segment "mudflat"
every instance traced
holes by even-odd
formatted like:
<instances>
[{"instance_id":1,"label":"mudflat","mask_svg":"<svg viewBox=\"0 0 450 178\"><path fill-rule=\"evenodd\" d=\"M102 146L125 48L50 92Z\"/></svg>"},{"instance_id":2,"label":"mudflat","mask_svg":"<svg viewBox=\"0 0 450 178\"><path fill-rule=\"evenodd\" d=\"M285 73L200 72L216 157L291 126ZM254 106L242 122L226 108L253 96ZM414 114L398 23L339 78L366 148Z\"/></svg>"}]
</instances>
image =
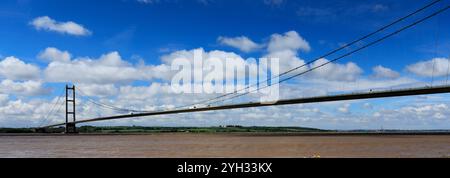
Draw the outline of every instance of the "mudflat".
<instances>
[{"instance_id":1,"label":"mudflat","mask_svg":"<svg viewBox=\"0 0 450 178\"><path fill-rule=\"evenodd\" d=\"M169 158L176 157L189 158L193 157L212 158L230 158L239 157L252 158L256 157L275 158L334 157L362 158L367 157L397 157L402 158L419 157L427 157L446 158L450 157L450 135L342 135L324 135L320 136L314 135L277 135L265 134L261 135L249 134L204 134L182 133L161 133L159 134L127 135L83 135L61 136L0 136L0 157L42 157L46 158L71 157L79 158L92 157L105 157L109 158L120 157L155 158Z\"/></svg>"}]
</instances>

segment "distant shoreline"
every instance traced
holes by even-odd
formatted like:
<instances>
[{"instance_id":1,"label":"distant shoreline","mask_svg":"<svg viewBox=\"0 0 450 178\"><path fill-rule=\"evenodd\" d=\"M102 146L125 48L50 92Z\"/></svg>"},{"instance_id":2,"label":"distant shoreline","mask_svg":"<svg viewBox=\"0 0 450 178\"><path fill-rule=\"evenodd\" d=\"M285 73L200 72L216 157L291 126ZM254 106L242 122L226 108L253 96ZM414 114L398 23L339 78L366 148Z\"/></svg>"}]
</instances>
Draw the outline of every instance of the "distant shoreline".
<instances>
[{"instance_id":1,"label":"distant shoreline","mask_svg":"<svg viewBox=\"0 0 450 178\"><path fill-rule=\"evenodd\" d=\"M265 132L327 132L327 130L315 129L316 128L294 127L256 127L258 126L247 127L235 125L231 125L227 126L207 127L154 127L132 126L122 126L106 127L84 126L78 127L77 130L79 133L94 134L98 133L101 134L125 134L132 133L130 134L143 133L231 133L240 132L244 133ZM57 128L0 128L0 133L10 133L14 134L17 133L62 133L64 132L64 127L59 127Z\"/></svg>"},{"instance_id":2,"label":"distant shoreline","mask_svg":"<svg viewBox=\"0 0 450 178\"><path fill-rule=\"evenodd\" d=\"M141 135L164 134L213 134L253 136L366 136L389 135L450 135L450 130L349 130L345 131L333 130L325 130L313 128L297 127L270 127L252 126L250 127L234 125L229 126L207 127L153 127L131 126L102 127L88 126L82 126L76 129L80 133L74 135ZM58 128L49 128L44 130L32 128L0 128L0 136L48 136L46 135L54 136L63 135L64 130L63 126Z\"/></svg>"},{"instance_id":3,"label":"distant shoreline","mask_svg":"<svg viewBox=\"0 0 450 178\"><path fill-rule=\"evenodd\" d=\"M84 133L74 134L52 133L0 133L0 137L5 136L118 136L141 135L143 136L148 135L221 135L228 136L226 135L235 136L256 136L254 137L261 136L298 136L440 136L438 135L446 136L450 135L450 132L303 132L305 133L297 132L220 132L210 133L202 132L198 133L188 132L160 132L156 133Z\"/></svg>"}]
</instances>

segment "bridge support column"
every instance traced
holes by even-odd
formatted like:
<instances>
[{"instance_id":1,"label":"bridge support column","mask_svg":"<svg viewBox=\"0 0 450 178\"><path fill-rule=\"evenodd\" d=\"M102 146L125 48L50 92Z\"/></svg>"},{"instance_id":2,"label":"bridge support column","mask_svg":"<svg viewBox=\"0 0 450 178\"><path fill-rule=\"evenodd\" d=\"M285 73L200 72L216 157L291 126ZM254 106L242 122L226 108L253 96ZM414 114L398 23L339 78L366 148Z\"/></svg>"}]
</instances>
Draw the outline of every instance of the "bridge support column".
<instances>
[{"instance_id":1,"label":"bridge support column","mask_svg":"<svg viewBox=\"0 0 450 178\"><path fill-rule=\"evenodd\" d=\"M70 88L67 84L66 87L66 113L65 132L67 134L75 134L77 133L76 126L75 121L76 123L76 110L75 106L76 104L75 85L74 85L71 87ZM69 121L69 117L71 116L72 117L72 121Z\"/></svg>"}]
</instances>

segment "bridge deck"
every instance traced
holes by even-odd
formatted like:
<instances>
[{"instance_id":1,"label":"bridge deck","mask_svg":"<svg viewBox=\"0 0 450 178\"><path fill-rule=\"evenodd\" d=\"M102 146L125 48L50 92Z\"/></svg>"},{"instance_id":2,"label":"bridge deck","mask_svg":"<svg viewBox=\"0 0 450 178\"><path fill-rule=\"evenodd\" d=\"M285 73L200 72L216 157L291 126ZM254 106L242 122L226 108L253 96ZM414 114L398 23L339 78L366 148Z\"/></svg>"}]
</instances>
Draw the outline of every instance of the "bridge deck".
<instances>
[{"instance_id":1,"label":"bridge deck","mask_svg":"<svg viewBox=\"0 0 450 178\"><path fill-rule=\"evenodd\" d=\"M210 111L227 110L243 108L262 107L284 105L302 104L313 103L325 102L340 101L351 100L368 99L379 98L398 97L405 96L424 95L433 94L450 93L450 86L439 86L437 87L429 87L409 89L402 89L396 90L382 91L359 93L315 97L302 98L282 100L274 103L248 103L217 106L196 108L171 110L132 114L112 116L76 121L75 124L110 120L140 117L162 115L201 112ZM47 126L45 127L51 127L64 126L65 122L60 124L58 124Z\"/></svg>"}]
</instances>

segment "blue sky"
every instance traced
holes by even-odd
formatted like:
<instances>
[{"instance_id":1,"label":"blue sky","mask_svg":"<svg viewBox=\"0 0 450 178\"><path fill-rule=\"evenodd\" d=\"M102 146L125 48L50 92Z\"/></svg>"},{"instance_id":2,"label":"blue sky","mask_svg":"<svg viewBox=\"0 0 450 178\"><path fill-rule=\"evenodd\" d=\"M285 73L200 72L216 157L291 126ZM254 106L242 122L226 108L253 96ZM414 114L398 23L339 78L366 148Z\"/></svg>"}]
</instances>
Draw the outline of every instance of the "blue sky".
<instances>
[{"instance_id":1,"label":"blue sky","mask_svg":"<svg viewBox=\"0 0 450 178\"><path fill-rule=\"evenodd\" d=\"M239 36L244 35L257 41L263 40L272 34L295 30L305 37L315 48L310 53L304 54L306 58L314 57L333 47L339 43L344 43L360 35L370 32L376 28L418 8L427 1L402 2L396 1L288 1L277 4L268 5L261 1L209 1L205 4L194 1L158 1L148 4L139 3L132 0L124 1L120 0L116 1L103 0L97 1L34 1L30 0L14 1L3 1L0 11L2 44L1 54L6 55L10 54L32 60L39 51L49 46L53 46L70 51L75 54L82 56L96 56L109 51L119 51L124 56L140 55L151 63L159 63L160 49L168 48L172 49L185 49L201 47L208 49L228 49L217 45L216 40L218 36ZM448 40L450 34L444 33L450 24L444 20L446 16L442 16L428 22L421 26L400 36L395 42L384 44L382 48L374 48L364 53L372 56L395 46L399 46L410 54L424 59L432 55L418 52L422 46L435 43L433 35L423 35L425 31L429 34L436 31L436 19L440 19L442 44ZM93 35L86 37L75 37L67 35L60 35L43 31L37 31L28 24L35 17L48 16L60 21L74 21L93 31ZM407 64L410 60L398 53L391 53L391 58L401 57L405 59L395 62L396 67ZM381 63L392 61L383 56ZM329 46L320 44L321 40L328 42ZM378 4L384 7L378 10L374 10ZM301 13L301 9L311 9L307 12ZM325 17L329 12L333 17Z\"/></svg>"},{"instance_id":2,"label":"blue sky","mask_svg":"<svg viewBox=\"0 0 450 178\"><path fill-rule=\"evenodd\" d=\"M92 89L92 94L107 93L102 99L107 102L130 105L129 101L122 100L117 92L134 91L155 85L163 85L168 82L165 77L131 78L116 80L106 78L102 81L86 80L90 77L76 77L70 76L66 78L49 67L55 61L54 56L42 56L51 48L59 54L65 52L71 55L66 61L74 65L79 61L101 66L101 56L118 52L107 57L120 57L120 61L127 63L128 69L133 70L142 65L153 69L163 64L163 57L181 51L188 51L202 48L206 53L216 50L226 53L233 53L245 58L252 57L256 58L272 54L266 47L273 42L274 33L289 38L288 32L295 32L294 38L306 40L311 50L306 50L301 47L294 48L295 60L309 61L360 36L367 34L382 26L423 6L430 1L416 0L369 0L365 1L347 0L300 1L288 0L100 0L93 1L83 0L3 0L0 4L0 60L5 62L8 57L13 57L39 71L24 78L10 75L6 69L0 77L3 82L0 93L5 98L1 106L5 110L16 107L17 111L32 112L31 123L37 123L48 108L32 107L37 103L51 103L66 82L73 82ZM352 63L358 66L359 71L344 71L343 77L351 75L356 81L344 81L337 78L332 79L327 86L337 91L352 82L355 86L369 84L373 80L386 87L398 86L430 81L430 77L421 72L423 66L434 59L442 67L449 58L450 44L450 13L446 12L382 43L340 61L335 66L344 70L352 70L347 64ZM391 108L385 108L385 103L396 101L390 99L349 103L333 103L329 105L289 106L298 109L304 108L326 112L327 116L317 114L306 118L298 116L286 116L287 120L281 125L303 125L315 127L344 129L359 128L378 128L382 125L390 125L394 128L403 128L405 122L412 123L405 128L450 128L450 120L444 111L432 121L424 123L422 117L432 117L450 104L445 101L446 95L438 95L433 99L411 98L402 99L403 103ZM253 116L245 116L236 110L236 119L227 121L210 121L201 119L210 114L188 116L182 123L186 125L214 125L230 123L249 125L278 125L269 119L259 122L247 121ZM3 112L0 108L0 126L27 126L27 118L17 117L18 113ZM404 121L396 121L392 112L398 112L402 109L416 111L421 108L430 109L427 116L416 116L418 120ZM45 17L57 24L71 22L86 31L73 32L65 28L53 29L36 25L36 20ZM220 37L231 39L238 37L245 37L261 47L247 51L221 41ZM155 121L151 118L106 124L178 125L171 117L165 120ZM384 112L388 113L384 117L393 119L362 122L360 118L373 118ZM449 4L449 0L444 0L423 13L422 16ZM322 86L324 81L297 81L290 84L313 83L313 86ZM374 68L381 65L379 72L383 79L373 79L377 73ZM156 94L148 96L152 98L170 98L170 96ZM169 103L155 99L153 105L166 105ZM333 123L328 119L334 114L341 119ZM41 91L36 93L26 92L29 87ZM324 74L317 74L319 80L327 81ZM446 75L440 75L436 81L444 80ZM396 119L409 117L411 115L398 115ZM285 59L286 64L295 63ZM271 112L262 110L254 113ZM119 78L113 75L108 75L113 78ZM136 102L132 106L139 107Z\"/></svg>"}]
</instances>

